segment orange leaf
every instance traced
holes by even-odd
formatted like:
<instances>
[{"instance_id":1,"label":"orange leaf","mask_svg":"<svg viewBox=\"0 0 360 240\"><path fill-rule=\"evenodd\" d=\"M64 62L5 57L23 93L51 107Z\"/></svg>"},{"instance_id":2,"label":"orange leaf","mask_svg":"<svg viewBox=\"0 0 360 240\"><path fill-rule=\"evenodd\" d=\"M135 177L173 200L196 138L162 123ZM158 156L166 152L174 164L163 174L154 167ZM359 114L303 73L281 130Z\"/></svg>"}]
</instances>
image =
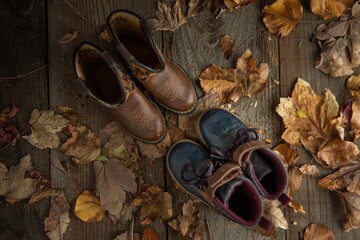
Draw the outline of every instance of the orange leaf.
<instances>
[{"instance_id":1,"label":"orange leaf","mask_svg":"<svg viewBox=\"0 0 360 240\"><path fill-rule=\"evenodd\" d=\"M265 6L263 10L263 20L266 26L270 32L279 34L282 37L289 35L295 28L302 17L303 9L301 5L299 0L277 0L274 4Z\"/></svg>"},{"instance_id":2,"label":"orange leaf","mask_svg":"<svg viewBox=\"0 0 360 240\"><path fill-rule=\"evenodd\" d=\"M157 233L153 231L150 227L149 227L145 228L145 229L142 236L142 240L160 240L160 238Z\"/></svg>"},{"instance_id":3,"label":"orange leaf","mask_svg":"<svg viewBox=\"0 0 360 240\"><path fill-rule=\"evenodd\" d=\"M331 18L340 17L344 12L345 11L351 9L351 8L353 4L353 0L311 0L310 4L310 8L312 12L316 15L321 17L322 19L327 20Z\"/></svg>"},{"instance_id":4,"label":"orange leaf","mask_svg":"<svg viewBox=\"0 0 360 240\"><path fill-rule=\"evenodd\" d=\"M305 230L304 236L304 240L335 240L335 236L332 230L321 224L310 224Z\"/></svg>"}]
</instances>

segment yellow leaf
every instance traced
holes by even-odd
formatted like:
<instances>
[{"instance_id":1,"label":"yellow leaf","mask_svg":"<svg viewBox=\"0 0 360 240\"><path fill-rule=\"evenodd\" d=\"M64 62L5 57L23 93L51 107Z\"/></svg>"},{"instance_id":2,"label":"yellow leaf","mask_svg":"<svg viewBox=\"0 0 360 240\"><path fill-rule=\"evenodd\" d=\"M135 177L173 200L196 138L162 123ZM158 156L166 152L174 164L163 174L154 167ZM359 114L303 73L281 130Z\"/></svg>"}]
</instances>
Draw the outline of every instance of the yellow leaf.
<instances>
[{"instance_id":1,"label":"yellow leaf","mask_svg":"<svg viewBox=\"0 0 360 240\"><path fill-rule=\"evenodd\" d=\"M104 211L101 207L99 196L93 191L91 190L84 190L78 197L76 201L75 208L75 215L80 219L85 222L98 222L102 220L104 216Z\"/></svg>"},{"instance_id":2,"label":"yellow leaf","mask_svg":"<svg viewBox=\"0 0 360 240\"><path fill-rule=\"evenodd\" d=\"M310 8L312 12L316 15L321 17L322 19L327 20L331 18L340 17L344 12L345 11L351 9L351 8L353 4L353 0L311 0L310 4Z\"/></svg>"},{"instance_id":3,"label":"yellow leaf","mask_svg":"<svg viewBox=\"0 0 360 240\"><path fill-rule=\"evenodd\" d=\"M300 0L277 0L274 4L265 6L263 10L263 20L266 26L270 32L279 34L282 37L289 35L295 28L302 17L303 9L300 3Z\"/></svg>"}]
</instances>

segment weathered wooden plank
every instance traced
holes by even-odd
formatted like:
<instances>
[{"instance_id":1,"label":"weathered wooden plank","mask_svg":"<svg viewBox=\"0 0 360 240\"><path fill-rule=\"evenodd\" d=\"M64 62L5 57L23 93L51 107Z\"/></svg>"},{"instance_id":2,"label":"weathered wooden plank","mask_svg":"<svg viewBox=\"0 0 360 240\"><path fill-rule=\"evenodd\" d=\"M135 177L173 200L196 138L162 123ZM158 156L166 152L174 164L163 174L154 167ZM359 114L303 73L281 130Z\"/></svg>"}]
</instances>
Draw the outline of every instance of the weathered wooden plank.
<instances>
[{"instance_id":1,"label":"weathered wooden plank","mask_svg":"<svg viewBox=\"0 0 360 240\"><path fill-rule=\"evenodd\" d=\"M16 76L27 73L46 65L46 52L45 9L45 2L38 0L27 0L25 1L0 1L0 27L2 31L0 38L0 110L5 107L15 105L21 109L16 118L15 123L19 131L23 131L28 127L28 123L31 113L34 108L46 109L48 106L47 85L47 68L41 70L20 78L6 80L1 77ZM11 205L2 198L0 201L0 239L47 239L44 231L43 222L48 212L49 202L45 200L33 205L28 205L26 200ZM33 164L35 168L40 170L49 178L48 150L37 150L23 139L19 139L15 147L10 146L0 152L0 162L5 164L8 167L19 163L19 159L24 155L31 154ZM4 147L4 144L0 144L0 149Z\"/></svg>"},{"instance_id":2,"label":"weathered wooden plank","mask_svg":"<svg viewBox=\"0 0 360 240\"><path fill-rule=\"evenodd\" d=\"M115 52L109 44L103 41L99 41L98 34L100 33L108 15L115 10L122 8L131 10L147 18L154 17L156 6L156 2L130 1L109 1L105 0L99 1L72 1L68 0L72 5L76 9L90 22L95 25L89 24L73 11L65 1L53 1L48 4L49 63L50 97L50 106L63 105L75 107L82 123L90 127L94 132L99 133L100 128L104 126L111 119L102 107L89 98L78 98L78 93L71 81L74 77L72 62L73 49L83 41L89 41L109 50L115 57ZM113 226L108 217L98 224L89 224L82 222L71 213L70 231L65 235L65 239L112 239L120 233L129 229L129 222L120 224ZM95 178L92 165L79 166L81 175L78 182L67 177L56 169L51 168L51 175L58 186L64 188L66 193L70 200L71 210L72 213L76 198L83 189L95 189ZM163 161L156 161L152 165L141 163L142 169L145 172L146 178L150 183L159 185L164 187L163 165ZM79 37L66 45L61 45L57 42L59 38L72 30L79 30ZM156 223L151 225L154 230L159 233L162 240L166 238L165 223ZM69 159L57 151L51 151L51 158L57 157L63 161L69 161ZM139 232L142 231L138 223L136 223L135 231Z\"/></svg>"},{"instance_id":3,"label":"weathered wooden plank","mask_svg":"<svg viewBox=\"0 0 360 240\"><path fill-rule=\"evenodd\" d=\"M303 18L294 32L287 37L281 38L279 42L280 54L280 75L281 95L285 97L290 95L297 78L302 78L310 83L314 90L318 94L322 94L326 88L330 89L334 94L338 100L339 104L344 104L346 100L344 96L345 90L345 81L346 77L340 78L333 78L329 77L313 67L316 60L320 58L319 49L316 43L312 41L312 33L319 24L324 22L314 15L310 13L308 8L305 7ZM343 217L341 213L339 200L336 193L321 189L316 186L316 180L309 177L304 177L301 189L295 194L294 199L303 205L307 215L304 217L295 213L290 209L287 210L287 218L290 222L295 221L297 225L290 225L289 229L286 233L286 239L302 239L304 228L311 223L320 223L325 225L333 230L337 239L360 239L360 230L354 230L346 234L342 228ZM301 163L309 163L312 158L304 149L301 156ZM323 175L329 171L322 171Z\"/></svg>"},{"instance_id":4,"label":"weathered wooden plank","mask_svg":"<svg viewBox=\"0 0 360 240\"><path fill-rule=\"evenodd\" d=\"M268 33L260 19L261 17L261 10L265 4L261 0L259 3L242 8L217 19L210 13L204 11L193 18L188 19L188 23L176 30L174 36L174 47L168 34L164 41L164 48L167 49L167 53L172 59L186 70L194 81L198 83L198 77L203 69L213 64L223 67L234 67L237 60L246 49L250 49L253 54L259 63L264 62L268 62L271 69L268 84L264 92L257 97L247 98L242 98L235 104L237 112L244 122L252 126L264 130L263 138L273 139L274 143L280 139L280 122L274 111L276 105L279 97L279 86L272 81L279 79L278 62L278 42L277 37ZM265 238L239 225L234 223L207 206L201 204L201 208L205 213L205 218L209 223L211 234L213 239L265 239ZM227 34L234 38L235 42L235 51L229 60L225 59L217 42L219 37ZM189 197L189 196L176 190L168 175L168 184L169 188L173 194L177 208L177 215L181 210L181 206ZM169 228L169 239L177 239L176 233ZM278 239L285 239L284 231L279 231ZM205 239L209 239L208 235Z\"/></svg>"}]
</instances>

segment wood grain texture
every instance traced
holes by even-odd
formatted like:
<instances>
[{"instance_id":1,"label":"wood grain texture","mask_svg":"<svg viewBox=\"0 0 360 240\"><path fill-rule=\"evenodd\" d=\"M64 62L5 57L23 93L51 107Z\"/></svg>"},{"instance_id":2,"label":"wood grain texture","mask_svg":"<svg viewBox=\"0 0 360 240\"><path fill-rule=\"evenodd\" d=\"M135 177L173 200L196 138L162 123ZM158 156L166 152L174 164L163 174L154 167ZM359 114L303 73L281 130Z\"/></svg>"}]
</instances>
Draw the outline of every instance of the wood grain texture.
<instances>
[{"instance_id":1,"label":"wood grain texture","mask_svg":"<svg viewBox=\"0 0 360 240\"><path fill-rule=\"evenodd\" d=\"M197 83L200 72L213 63L221 67L235 67L236 61L247 48L252 52L258 63L267 62L270 68L270 74L267 86L264 92L258 96L250 98L241 98L235 105L235 112L239 115L242 120L250 126L262 129L264 133L261 138L273 139L275 143L280 137L281 126L279 120L274 111L280 95L279 90L279 86L272 81L279 79L278 64L278 44L277 37L270 34L259 19L261 18L261 10L264 4L261 0L261 3L250 5L217 18L209 12L202 12L196 16L187 20L189 22L182 26L175 32L172 46L172 42L171 35L165 35L164 42L164 47L170 57L187 71L192 79ZM201 204L201 209L205 214L205 218L209 223L211 234L213 239L224 239L228 240L243 239L264 239L266 238L229 220L218 213L211 208ZM218 43L218 39L226 33L235 40L235 51L228 61L225 59ZM169 187L172 191L175 200L175 205L180 213L182 204L190 197L186 194L175 190L171 180L168 176ZM173 230L169 229L169 239L177 239L177 235ZM278 239L285 239L284 231L278 231ZM209 239L208 234L205 239Z\"/></svg>"},{"instance_id":2,"label":"wood grain texture","mask_svg":"<svg viewBox=\"0 0 360 240\"><path fill-rule=\"evenodd\" d=\"M0 1L0 27L2 31L0 38L0 77L7 77L27 73L46 65L46 36L45 29L46 13L44 1L36 0L31 0L19 1ZM21 78L8 80L0 80L0 110L6 107L14 105L21 109L15 119L15 124L20 131L24 131L28 127L28 123L31 113L34 108L46 109L48 106L48 97L47 68ZM47 239L44 230L43 221L47 214L49 206L49 202L45 200L35 205L28 205L26 201L21 201L11 205L1 198L0 203L0 239ZM0 152L0 162L5 164L8 167L19 163L19 159L25 155L30 154L34 168L41 170L48 178L50 174L49 169L48 158L49 154L47 150L38 150L30 145L26 140L20 139L15 147L10 146ZM3 143L0 148L4 147ZM26 134L30 134L29 130Z\"/></svg>"},{"instance_id":3,"label":"wood grain texture","mask_svg":"<svg viewBox=\"0 0 360 240\"><path fill-rule=\"evenodd\" d=\"M281 95L284 97L289 96L298 78L301 78L309 82L314 90L318 95L322 94L327 87L336 97L339 104L345 104L347 100L347 96L345 86L346 77L338 78L331 78L313 67L316 60L320 59L320 54L318 46L312 39L312 34L314 30L319 24L324 22L314 15L310 13L309 9L305 6L303 17L295 31L285 38L281 38L279 42L280 58L280 75ZM349 240L356 239L360 239L360 230L354 230L346 234L342 228L344 217L341 213L340 204L338 197L336 193L321 189L316 186L316 179L304 176L301 189L294 194L294 199L304 206L306 213L305 217L294 213L291 209L287 208L287 218L290 222L295 221L298 225L290 225L289 229L286 233L286 239L302 239L304 228L311 223L320 223L325 225L334 231L337 239L344 239ZM300 164L309 163L312 158L305 150L302 150ZM330 171L322 170L322 176L325 176ZM355 70L359 73L359 68Z\"/></svg>"}]
</instances>

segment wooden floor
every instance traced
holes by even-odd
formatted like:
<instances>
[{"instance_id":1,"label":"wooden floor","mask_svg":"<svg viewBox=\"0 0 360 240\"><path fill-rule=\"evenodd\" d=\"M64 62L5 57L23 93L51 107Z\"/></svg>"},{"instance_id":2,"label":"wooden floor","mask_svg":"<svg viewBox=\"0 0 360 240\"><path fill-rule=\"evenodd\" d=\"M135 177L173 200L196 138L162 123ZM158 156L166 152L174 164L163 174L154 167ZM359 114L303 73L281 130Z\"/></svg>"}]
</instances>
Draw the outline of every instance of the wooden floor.
<instances>
[{"instance_id":1,"label":"wooden floor","mask_svg":"<svg viewBox=\"0 0 360 240\"><path fill-rule=\"evenodd\" d=\"M18 79L0 80L0 109L14 104L22 110L15 120L19 130L27 129L30 114L34 108L46 109L61 105L75 107L81 121L96 132L110 120L103 109L89 98L79 98L78 93L72 82L74 75L72 60L73 49L83 41L89 41L97 44L106 49L111 49L110 45L98 38L107 16L114 10L122 8L134 11L146 18L155 17L156 1L134 0L66 0L94 25L88 23L72 10L65 0L0 0L0 77L15 76L48 65L44 69ZM280 39L267 31L261 20L261 10L266 4L274 1L258 1L258 3L233 12L222 18L216 19L208 13L200 14L178 29L174 35L164 32L158 34L158 42L167 56L183 67L195 81L203 69L211 64L227 67L233 66L236 59L249 47L259 62L269 62L271 72L266 90L257 97L240 100L238 104L239 113L245 122L252 123L265 131L263 136L273 140L274 145L280 142L282 130L281 118L274 112L281 96L288 96L297 78L300 77L310 82L319 95L326 88L330 89L341 102L346 78L333 79L313 68L314 60L318 55L317 45L311 40L313 29L322 22L305 7L302 20L295 31L288 37ZM50 158L68 159L57 151L36 149L22 139L15 147L11 146L0 152L0 161L8 166L18 163L20 157L30 153L36 168L44 172L53 181L54 185L64 189L70 201L71 209L71 224L63 239L86 240L112 239L120 233L129 229L129 223L113 225L108 218L97 224L83 223L73 215L73 209L76 197L82 190L95 188L92 165L79 166L79 176L77 180L73 180L49 164ZM295 199L303 205L307 213L306 217L296 214L290 209L286 209L286 216L289 222L289 230L278 230L278 239L302 239L304 228L311 222L321 223L334 230L337 239L360 240L360 229L346 233L342 229L342 217L339 206L339 201L336 194L316 187L314 179L304 177L301 190L295 194ZM49 211L49 201L44 201L30 206L24 201L11 205L1 200L0 205L0 239L47 239L43 222ZM212 239L241 240L262 239L266 238L233 223L206 206L201 206L209 223ZM164 187L173 194L175 212L179 214L182 204L190 197L175 189L164 167L164 160L160 159L151 165L142 163L149 182ZM213 43L225 33L236 39L235 52L229 60L225 60L219 47ZM161 239L178 239L177 234L162 222L158 222L150 226L159 234ZM63 35L77 29L79 33L75 40L62 46L58 41ZM310 156L304 153L301 162L309 162ZM141 232L141 227L137 223L135 231ZM276 84L274 80L278 80L281 84ZM210 239L208 233L205 239ZM290 223L297 222L297 226Z\"/></svg>"}]
</instances>

